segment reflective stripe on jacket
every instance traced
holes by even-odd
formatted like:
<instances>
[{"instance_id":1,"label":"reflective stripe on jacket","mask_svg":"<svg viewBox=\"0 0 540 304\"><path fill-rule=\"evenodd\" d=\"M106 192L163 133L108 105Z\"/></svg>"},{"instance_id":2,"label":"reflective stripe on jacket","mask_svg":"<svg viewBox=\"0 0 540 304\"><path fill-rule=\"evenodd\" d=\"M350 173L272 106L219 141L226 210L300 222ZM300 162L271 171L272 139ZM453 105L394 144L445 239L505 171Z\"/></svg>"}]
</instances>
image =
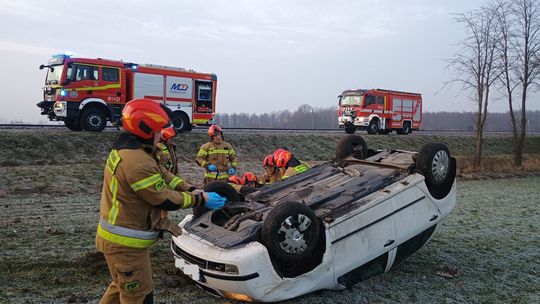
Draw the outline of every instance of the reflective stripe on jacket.
<instances>
[{"instance_id":1,"label":"reflective stripe on jacket","mask_svg":"<svg viewBox=\"0 0 540 304\"><path fill-rule=\"evenodd\" d=\"M306 171L310 168L308 164L304 162L300 161L300 165L298 165L294 167L289 167L285 172L281 178L284 179L297 175Z\"/></svg>"},{"instance_id":2,"label":"reflective stripe on jacket","mask_svg":"<svg viewBox=\"0 0 540 304\"><path fill-rule=\"evenodd\" d=\"M219 172L227 172L230 167L236 168L238 165L236 152L232 146L228 143L224 141L218 144L213 142L209 142L201 146L196 158L196 161L199 166L206 168L210 164L216 165Z\"/></svg>"},{"instance_id":3,"label":"reflective stripe on jacket","mask_svg":"<svg viewBox=\"0 0 540 304\"><path fill-rule=\"evenodd\" d=\"M163 173L151 154L141 148L137 149L130 149L112 150L107 160L104 172L104 178L100 211L100 222L97 233L101 238L120 245L138 248L145 248L151 245L155 240L151 240L139 237L144 234L153 235L151 229L152 224L160 215L160 210L175 210L181 208L187 208L204 203L201 195L196 195L186 192L175 191L169 188L176 188L181 184L182 180L167 172ZM128 231L129 233L119 233Z\"/></svg>"}]
</instances>

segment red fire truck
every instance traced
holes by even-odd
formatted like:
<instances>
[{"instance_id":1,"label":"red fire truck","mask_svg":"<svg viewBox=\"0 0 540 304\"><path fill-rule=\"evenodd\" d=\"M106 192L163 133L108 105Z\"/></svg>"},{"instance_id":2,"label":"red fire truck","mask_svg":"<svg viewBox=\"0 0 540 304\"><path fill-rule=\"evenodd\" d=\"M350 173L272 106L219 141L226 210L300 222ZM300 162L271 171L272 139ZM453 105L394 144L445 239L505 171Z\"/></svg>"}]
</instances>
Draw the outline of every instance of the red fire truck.
<instances>
[{"instance_id":1,"label":"red fire truck","mask_svg":"<svg viewBox=\"0 0 540 304\"><path fill-rule=\"evenodd\" d=\"M48 116L50 120L64 121L66 127L75 131L83 130L97 132L101 131L105 128L107 121L116 122L121 116L121 112L126 102L135 98L148 98L164 104L172 111L172 121L178 132L191 130L192 126L198 124L207 124L215 116L215 107L217 83L217 78L215 74L201 73L181 68L146 64L139 64L103 59L75 58L65 55L54 55L49 61L47 65L41 65L40 69L47 68L47 74L43 91L43 100L36 105L42 109L41 114Z\"/></svg>"},{"instance_id":2,"label":"red fire truck","mask_svg":"<svg viewBox=\"0 0 540 304\"><path fill-rule=\"evenodd\" d=\"M417 130L421 128L422 122L422 101L421 94L417 93L404 92L382 89L353 89L344 91L339 97L338 120L339 128L344 128L347 133L352 134L357 130L367 130L368 134L387 134L394 130L399 134L408 134L413 130Z\"/></svg>"}]
</instances>

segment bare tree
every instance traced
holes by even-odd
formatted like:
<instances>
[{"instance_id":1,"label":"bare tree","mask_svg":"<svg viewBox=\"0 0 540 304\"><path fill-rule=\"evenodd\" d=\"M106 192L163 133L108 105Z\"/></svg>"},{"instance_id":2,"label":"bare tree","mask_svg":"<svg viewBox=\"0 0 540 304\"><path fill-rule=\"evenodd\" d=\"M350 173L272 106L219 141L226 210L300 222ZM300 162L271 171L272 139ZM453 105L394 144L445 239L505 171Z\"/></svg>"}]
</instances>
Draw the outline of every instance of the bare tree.
<instances>
[{"instance_id":1,"label":"bare tree","mask_svg":"<svg viewBox=\"0 0 540 304\"><path fill-rule=\"evenodd\" d=\"M514 164L517 165L516 160L516 149L518 141L517 124L513 104L513 99L514 91L519 84L515 76L519 59L515 51L513 44L516 38L515 28L516 20L512 13L512 4L505 0L498 0L492 4L495 6L494 14L495 12L498 22L498 34L499 38L497 41L497 60L501 70L499 77L499 84L503 90L503 95L505 95L508 101L510 118L512 126L514 154Z\"/></svg>"},{"instance_id":2,"label":"bare tree","mask_svg":"<svg viewBox=\"0 0 540 304\"><path fill-rule=\"evenodd\" d=\"M512 3L512 13L515 17L516 23L516 33L512 44L513 50L518 58L515 70L518 82L521 89L521 112L520 127L519 131L515 131L514 162L515 166L521 166L523 159L523 155L524 141L526 134L527 121L526 108L527 97L530 90L539 88L537 80L540 75L540 3L536 0L514 0Z\"/></svg>"},{"instance_id":3,"label":"bare tree","mask_svg":"<svg viewBox=\"0 0 540 304\"><path fill-rule=\"evenodd\" d=\"M498 76L498 71L494 61L496 46L496 18L493 12L493 7L490 6L475 10L465 13L457 14L456 21L463 24L468 35L459 43L460 49L449 62L447 67L451 72L451 82L456 82L461 84L464 91L471 92L474 100L477 106L475 125L476 136L475 139L475 150L474 167L477 171L481 165L483 137L483 131L488 112L489 95L491 86Z\"/></svg>"}]
</instances>

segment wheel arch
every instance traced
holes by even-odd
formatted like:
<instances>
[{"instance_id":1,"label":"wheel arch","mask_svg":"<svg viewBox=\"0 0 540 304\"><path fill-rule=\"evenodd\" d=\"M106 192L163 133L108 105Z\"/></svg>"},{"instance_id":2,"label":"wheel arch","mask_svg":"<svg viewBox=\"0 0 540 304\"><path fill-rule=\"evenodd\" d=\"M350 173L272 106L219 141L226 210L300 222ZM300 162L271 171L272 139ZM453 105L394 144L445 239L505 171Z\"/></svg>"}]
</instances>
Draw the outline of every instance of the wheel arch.
<instances>
[{"instance_id":1,"label":"wheel arch","mask_svg":"<svg viewBox=\"0 0 540 304\"><path fill-rule=\"evenodd\" d=\"M79 106L79 109L81 113L86 109L93 108L95 108L103 110L106 115L106 118L111 121L112 119L111 112L106 102L99 98L90 98L83 100Z\"/></svg>"}]
</instances>

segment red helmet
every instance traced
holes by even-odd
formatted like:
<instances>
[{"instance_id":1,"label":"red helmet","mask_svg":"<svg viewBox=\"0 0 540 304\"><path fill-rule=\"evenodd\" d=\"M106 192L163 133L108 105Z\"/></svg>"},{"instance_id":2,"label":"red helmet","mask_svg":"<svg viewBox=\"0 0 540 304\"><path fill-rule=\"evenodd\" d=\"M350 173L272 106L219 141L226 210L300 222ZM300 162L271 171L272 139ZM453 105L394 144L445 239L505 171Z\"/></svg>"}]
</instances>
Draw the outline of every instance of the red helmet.
<instances>
[{"instance_id":1,"label":"red helmet","mask_svg":"<svg viewBox=\"0 0 540 304\"><path fill-rule=\"evenodd\" d=\"M284 151L280 153L277 160L276 161L276 166L281 168L285 168L287 163L290 161L293 155L290 151Z\"/></svg>"},{"instance_id":2,"label":"red helmet","mask_svg":"<svg viewBox=\"0 0 540 304\"><path fill-rule=\"evenodd\" d=\"M233 183L239 185L244 185L244 180L235 175L228 177L228 182L231 183Z\"/></svg>"},{"instance_id":3,"label":"red helmet","mask_svg":"<svg viewBox=\"0 0 540 304\"><path fill-rule=\"evenodd\" d=\"M263 163L263 167L268 167L275 166L275 164L274 160L273 155L268 155L264 158Z\"/></svg>"},{"instance_id":4,"label":"red helmet","mask_svg":"<svg viewBox=\"0 0 540 304\"><path fill-rule=\"evenodd\" d=\"M169 139L174 138L177 134L174 128L175 127L169 127L164 129L163 129L161 134L161 138L163 141L167 141Z\"/></svg>"},{"instance_id":5,"label":"red helmet","mask_svg":"<svg viewBox=\"0 0 540 304\"><path fill-rule=\"evenodd\" d=\"M218 126L220 125L212 125L208 130L208 134L211 138L219 133L223 136L223 134L222 129Z\"/></svg>"},{"instance_id":6,"label":"red helmet","mask_svg":"<svg viewBox=\"0 0 540 304\"><path fill-rule=\"evenodd\" d=\"M242 177L243 183L244 185L250 182L254 182L257 183L258 181L258 179L254 173L250 172L245 172Z\"/></svg>"},{"instance_id":7,"label":"red helmet","mask_svg":"<svg viewBox=\"0 0 540 304\"><path fill-rule=\"evenodd\" d=\"M135 99L128 102L122 110L122 128L126 131L139 137L145 139L150 139L154 136L154 132L158 132L170 125L170 121L169 117L161 104L150 99L146 99Z\"/></svg>"},{"instance_id":8,"label":"red helmet","mask_svg":"<svg viewBox=\"0 0 540 304\"><path fill-rule=\"evenodd\" d=\"M275 164L279 156L282 152L286 151L286 150L279 148L281 149L278 149L274 151L272 157L273 155L273 159L274 163Z\"/></svg>"}]
</instances>

